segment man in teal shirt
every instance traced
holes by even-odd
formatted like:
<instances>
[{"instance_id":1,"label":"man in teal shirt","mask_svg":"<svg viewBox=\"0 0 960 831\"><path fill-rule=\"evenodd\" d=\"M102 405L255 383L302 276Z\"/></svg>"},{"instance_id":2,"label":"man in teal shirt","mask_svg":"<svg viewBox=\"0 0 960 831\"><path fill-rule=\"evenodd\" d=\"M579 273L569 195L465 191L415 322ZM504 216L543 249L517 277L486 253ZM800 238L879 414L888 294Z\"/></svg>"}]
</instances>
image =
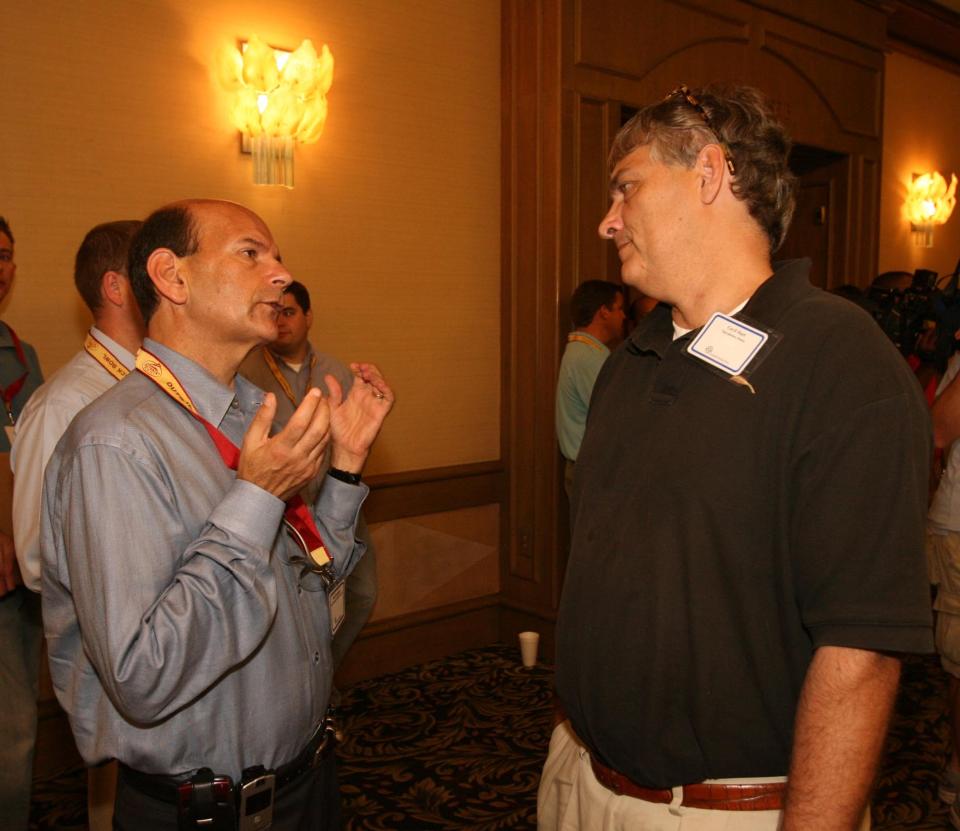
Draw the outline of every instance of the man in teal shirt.
<instances>
[{"instance_id":1,"label":"man in teal shirt","mask_svg":"<svg viewBox=\"0 0 960 831\"><path fill-rule=\"evenodd\" d=\"M577 287L571 298L571 319L575 328L568 336L568 341L561 361L556 394L556 431L561 452L566 461L564 484L569 499L572 485L573 472L584 430L593 387L600 370L610 352L610 347L622 338L624 319L624 294L622 285L608 281L590 280Z\"/></svg>"},{"instance_id":2,"label":"man in teal shirt","mask_svg":"<svg viewBox=\"0 0 960 831\"><path fill-rule=\"evenodd\" d=\"M22 585L12 537L0 529L0 698L4 703L0 719L0 827L14 831L27 828L29 809L37 710L36 703L41 637L39 598ZM30 395L43 381L36 353L30 345L22 342L10 326L0 321L0 390L4 405L5 428L0 435L0 454L4 454L2 461L8 468L13 424ZM12 285L16 271L13 234L5 219L0 216L0 302L6 297ZM3 511L10 511L11 493L3 494ZM0 525L7 530L13 527L8 515Z\"/></svg>"}]
</instances>

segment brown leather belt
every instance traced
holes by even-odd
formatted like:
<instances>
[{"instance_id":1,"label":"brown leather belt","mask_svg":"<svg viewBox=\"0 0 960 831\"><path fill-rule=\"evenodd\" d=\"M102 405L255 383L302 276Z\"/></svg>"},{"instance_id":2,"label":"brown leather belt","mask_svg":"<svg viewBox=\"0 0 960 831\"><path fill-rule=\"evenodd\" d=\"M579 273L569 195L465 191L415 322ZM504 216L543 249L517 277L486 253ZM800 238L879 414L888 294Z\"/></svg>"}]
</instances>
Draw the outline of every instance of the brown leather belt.
<instances>
[{"instance_id":1,"label":"brown leather belt","mask_svg":"<svg viewBox=\"0 0 960 831\"><path fill-rule=\"evenodd\" d=\"M696 783L683 786L681 805L693 808L737 811L783 810L786 782L764 783L725 784L719 783ZM603 786L619 795L624 795L650 802L670 804L673 800L672 789L656 789L640 786L624 775L606 766L590 754L591 765L596 778Z\"/></svg>"}]
</instances>

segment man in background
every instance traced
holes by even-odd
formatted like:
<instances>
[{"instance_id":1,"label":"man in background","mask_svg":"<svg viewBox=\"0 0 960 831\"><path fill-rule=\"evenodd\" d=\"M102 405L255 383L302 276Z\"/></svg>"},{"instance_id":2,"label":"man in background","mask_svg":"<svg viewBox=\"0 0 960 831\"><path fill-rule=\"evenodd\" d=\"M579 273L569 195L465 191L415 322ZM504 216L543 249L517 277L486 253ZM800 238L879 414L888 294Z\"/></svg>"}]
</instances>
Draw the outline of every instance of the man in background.
<instances>
[{"instance_id":1,"label":"man in background","mask_svg":"<svg viewBox=\"0 0 960 831\"><path fill-rule=\"evenodd\" d=\"M556 390L555 413L556 431L561 452L566 461L564 483L568 498L571 493L574 467L582 440L591 396L597 376L610 353L610 347L622 339L625 316L623 286L612 282L599 280L589 280L579 285L571 296L570 305L571 320L575 328L567 337L567 343L561 362Z\"/></svg>"},{"instance_id":2,"label":"man in background","mask_svg":"<svg viewBox=\"0 0 960 831\"><path fill-rule=\"evenodd\" d=\"M285 425L310 388L318 387L325 396L330 394L324 379L327 374L333 375L347 396L355 378L349 369L331 355L316 350L308 338L314 319L310 295L304 284L294 280L284 290L276 340L252 351L240 368L240 374L265 391L273 392L277 399L276 424ZM366 552L346 581L346 616L334 639L332 646L334 669L338 667L368 618L375 602L377 586L376 555L362 511L356 534L367 546ZM304 497L308 504L312 503L322 485L330 457L326 455L318 477L304 488Z\"/></svg>"},{"instance_id":3,"label":"man in background","mask_svg":"<svg viewBox=\"0 0 960 831\"><path fill-rule=\"evenodd\" d=\"M16 557L11 513L12 485L9 475L2 475L0 481L0 633L0 727L0 824L15 831L26 828L28 823L37 714L36 705L41 638L40 607L38 598L23 585ZM21 340L8 324L0 322L0 389L5 409L5 426L0 438L0 464L7 471L14 425L30 395L43 381L35 350ZM14 237L7 220L0 216L0 302L9 294L16 272Z\"/></svg>"},{"instance_id":4,"label":"man in background","mask_svg":"<svg viewBox=\"0 0 960 831\"><path fill-rule=\"evenodd\" d=\"M43 472L58 441L76 414L134 369L134 356L143 338L143 322L127 274L127 259L130 242L142 223L133 220L102 223L87 233L75 256L74 281L78 292L93 316L93 325L88 332L82 349L33 394L17 421L10 463L17 483L13 497L14 540L20 569L26 588L39 593L41 582L41 564L39 530ZM117 767L111 765L90 768L88 796L88 818L92 831L107 831L110 826Z\"/></svg>"}]
</instances>

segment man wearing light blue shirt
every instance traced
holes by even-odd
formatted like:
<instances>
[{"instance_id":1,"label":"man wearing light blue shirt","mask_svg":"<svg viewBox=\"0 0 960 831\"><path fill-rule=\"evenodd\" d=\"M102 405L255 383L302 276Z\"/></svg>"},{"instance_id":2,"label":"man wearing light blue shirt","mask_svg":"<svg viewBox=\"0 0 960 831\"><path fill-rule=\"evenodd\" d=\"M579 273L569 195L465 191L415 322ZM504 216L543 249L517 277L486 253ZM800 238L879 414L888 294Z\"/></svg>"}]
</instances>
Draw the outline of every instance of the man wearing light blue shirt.
<instances>
[{"instance_id":1,"label":"man wearing light blue shirt","mask_svg":"<svg viewBox=\"0 0 960 831\"><path fill-rule=\"evenodd\" d=\"M558 376L555 411L557 436L561 452L566 461L565 486L569 498L574 467L584 432L591 395L598 374L610 352L610 346L623 337L624 311L624 298L623 287L613 282L591 279L579 285L571 297L571 318L575 328L568 336Z\"/></svg>"},{"instance_id":2,"label":"man wearing light blue shirt","mask_svg":"<svg viewBox=\"0 0 960 831\"><path fill-rule=\"evenodd\" d=\"M43 472L58 441L76 414L134 368L134 354L143 339L143 321L127 276L127 258L130 241L142 223L138 219L101 223L86 234L75 256L74 281L78 292L93 316L94 322L86 337L84 347L39 388L30 398L17 421L11 457L11 465L17 484L13 497L13 527L17 558L25 587L39 593L41 567L39 537ZM88 795L88 821L91 831L106 831L110 828L116 776L116 765L90 767Z\"/></svg>"},{"instance_id":3,"label":"man wearing light blue shirt","mask_svg":"<svg viewBox=\"0 0 960 831\"><path fill-rule=\"evenodd\" d=\"M42 385L31 397L17 421L10 463L18 484L14 496L14 535L18 561L25 585L37 593L40 589L39 521L43 471L58 441L76 414L134 368L134 355L143 339L143 321L126 273L129 242L142 223L137 219L99 224L87 233L75 257L74 282L94 320L84 347Z\"/></svg>"},{"instance_id":4,"label":"man wearing light blue shirt","mask_svg":"<svg viewBox=\"0 0 960 831\"><path fill-rule=\"evenodd\" d=\"M148 218L132 244L129 275L149 330L137 369L80 414L70 426L46 469L41 530L44 617L54 688L70 719L80 753L89 765L115 757L121 768L114 822L117 829L228 828L235 822L234 810L282 829L338 827L339 807L335 763L324 721L331 684L330 638L337 614L336 590L364 551L355 538L356 519L367 490L358 477L394 397L374 365L358 364L352 393L345 401L335 379L328 379L329 399L312 390L281 432L270 435L277 400L235 375L249 349L275 339L282 288L291 280L269 230L259 217L237 204L195 199L162 208ZM317 502L306 509L293 498L317 473L329 442L331 466Z\"/></svg>"}]
</instances>

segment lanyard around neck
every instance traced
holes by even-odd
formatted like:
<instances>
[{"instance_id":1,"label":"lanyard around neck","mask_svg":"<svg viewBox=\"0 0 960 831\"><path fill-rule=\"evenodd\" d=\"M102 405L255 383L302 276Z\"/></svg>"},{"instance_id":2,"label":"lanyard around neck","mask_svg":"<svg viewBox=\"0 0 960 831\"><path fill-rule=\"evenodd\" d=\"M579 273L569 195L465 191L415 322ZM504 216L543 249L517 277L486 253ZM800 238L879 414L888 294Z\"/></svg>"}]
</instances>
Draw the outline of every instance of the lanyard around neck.
<instances>
[{"instance_id":1,"label":"lanyard around neck","mask_svg":"<svg viewBox=\"0 0 960 831\"><path fill-rule=\"evenodd\" d=\"M296 408L300 403L297 399L294 391L282 371L275 357L266 345L262 348L265 361L274 378L292 405ZM312 370L316 363L316 355L311 353L309 363L310 370Z\"/></svg>"},{"instance_id":2,"label":"lanyard around neck","mask_svg":"<svg viewBox=\"0 0 960 831\"><path fill-rule=\"evenodd\" d=\"M171 370L157 356L142 347L136 355L136 368L159 387L204 426L226 466L236 472L241 452L224 434L201 415L187 392ZM303 500L298 494L286 502L284 519L294 538L303 548L317 567L327 566L331 560L311 514Z\"/></svg>"},{"instance_id":3,"label":"lanyard around neck","mask_svg":"<svg viewBox=\"0 0 960 831\"><path fill-rule=\"evenodd\" d=\"M29 373L29 368L21 342L12 327L5 323L4 325L8 331L12 341L18 361L24 369L23 373L7 387L0 387L0 395L3 399L10 423L14 423L12 404L13 400L23 387Z\"/></svg>"},{"instance_id":4,"label":"lanyard around neck","mask_svg":"<svg viewBox=\"0 0 960 831\"><path fill-rule=\"evenodd\" d=\"M127 367L102 343L90 332L88 332L84 344L85 351L107 372L117 380L121 380L129 374Z\"/></svg>"},{"instance_id":5,"label":"lanyard around neck","mask_svg":"<svg viewBox=\"0 0 960 831\"><path fill-rule=\"evenodd\" d=\"M568 335L567 340L568 342L576 342L583 343L599 351L604 348L594 340L588 336L573 332Z\"/></svg>"}]
</instances>

